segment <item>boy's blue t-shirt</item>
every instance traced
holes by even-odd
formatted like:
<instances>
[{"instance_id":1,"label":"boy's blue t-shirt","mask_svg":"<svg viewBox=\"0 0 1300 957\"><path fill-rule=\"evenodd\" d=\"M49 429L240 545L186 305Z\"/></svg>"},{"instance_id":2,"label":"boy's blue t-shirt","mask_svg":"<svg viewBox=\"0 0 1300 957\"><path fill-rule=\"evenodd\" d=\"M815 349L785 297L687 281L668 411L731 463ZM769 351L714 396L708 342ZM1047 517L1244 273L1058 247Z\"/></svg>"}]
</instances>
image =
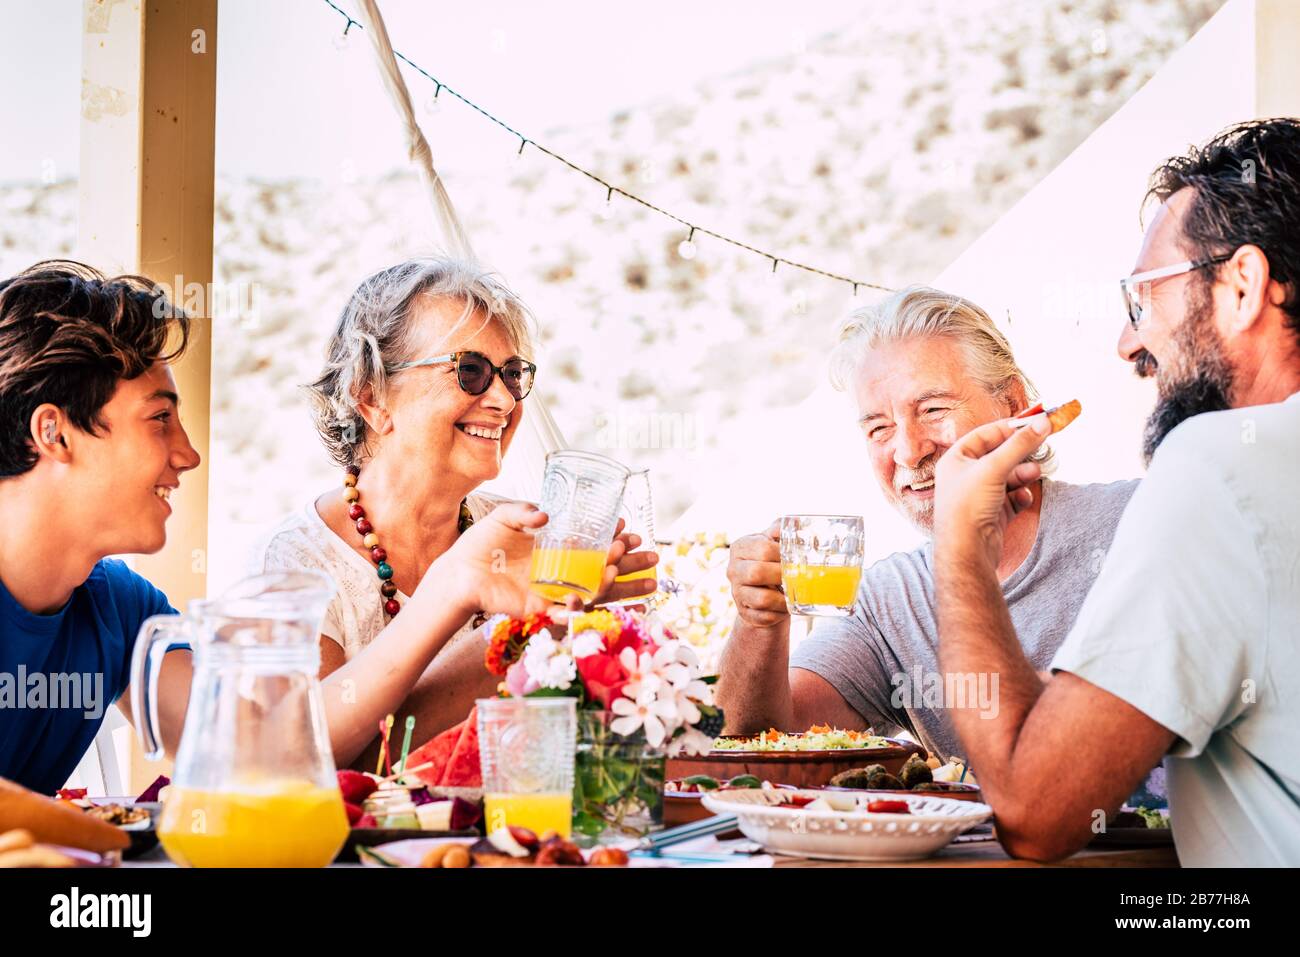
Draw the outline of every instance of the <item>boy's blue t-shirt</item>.
<instances>
[{"instance_id":1,"label":"boy's blue t-shirt","mask_svg":"<svg viewBox=\"0 0 1300 957\"><path fill-rule=\"evenodd\" d=\"M97 563L86 581L75 589L69 602L55 615L36 615L21 607L0 581L0 775L41 793L51 794L64 785L91 744L102 723L105 711L127 687L134 643L141 624L151 615L175 613L164 594L120 561L107 558Z\"/></svg>"}]
</instances>

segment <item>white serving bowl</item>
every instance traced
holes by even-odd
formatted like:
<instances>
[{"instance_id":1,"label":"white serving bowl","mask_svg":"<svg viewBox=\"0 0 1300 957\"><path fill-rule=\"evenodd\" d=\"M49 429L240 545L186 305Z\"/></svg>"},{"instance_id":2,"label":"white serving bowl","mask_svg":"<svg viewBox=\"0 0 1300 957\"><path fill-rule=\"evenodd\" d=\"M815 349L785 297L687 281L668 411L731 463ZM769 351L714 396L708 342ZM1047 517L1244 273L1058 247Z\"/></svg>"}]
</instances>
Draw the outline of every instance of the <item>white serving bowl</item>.
<instances>
[{"instance_id":1,"label":"white serving bowl","mask_svg":"<svg viewBox=\"0 0 1300 957\"><path fill-rule=\"evenodd\" d=\"M773 853L834 860L878 861L902 861L926 858L951 842L957 835L990 819L993 812L987 804L905 792L886 798L878 794L863 795L820 790L750 789L705 793L702 801L714 814L734 814L744 835ZM910 814L874 813L864 810L869 800L901 800L909 804ZM829 801L842 810L777 807L792 795Z\"/></svg>"}]
</instances>

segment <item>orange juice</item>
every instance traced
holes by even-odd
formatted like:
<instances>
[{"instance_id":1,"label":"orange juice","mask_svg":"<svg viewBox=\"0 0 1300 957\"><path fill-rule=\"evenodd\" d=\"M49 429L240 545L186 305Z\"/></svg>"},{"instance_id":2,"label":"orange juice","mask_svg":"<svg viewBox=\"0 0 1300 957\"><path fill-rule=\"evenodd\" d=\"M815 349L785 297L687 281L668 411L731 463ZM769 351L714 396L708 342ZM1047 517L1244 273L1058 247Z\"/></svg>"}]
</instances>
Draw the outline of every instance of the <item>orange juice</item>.
<instances>
[{"instance_id":1,"label":"orange juice","mask_svg":"<svg viewBox=\"0 0 1300 957\"><path fill-rule=\"evenodd\" d=\"M568 839L571 833L572 805L572 792L559 793L543 793L511 794L489 793L485 795L485 818L487 830L492 831L506 825L512 825L527 828L540 836L551 830Z\"/></svg>"},{"instance_id":2,"label":"orange juice","mask_svg":"<svg viewBox=\"0 0 1300 957\"><path fill-rule=\"evenodd\" d=\"M167 797L158 826L159 839L171 859L184 867L324 867L333 860L347 837L349 826L338 788L325 788L305 780L277 782L246 791L207 791L175 787Z\"/></svg>"},{"instance_id":3,"label":"orange juice","mask_svg":"<svg viewBox=\"0 0 1300 957\"><path fill-rule=\"evenodd\" d=\"M652 567L633 572L623 575L618 575L615 580L621 582L645 579L656 580L657 576L657 568L653 565Z\"/></svg>"},{"instance_id":4,"label":"orange juice","mask_svg":"<svg viewBox=\"0 0 1300 957\"><path fill-rule=\"evenodd\" d=\"M782 566L782 583L788 599L793 606L831 606L850 609L854 602L861 574L861 566L839 566L796 564L788 564Z\"/></svg>"},{"instance_id":5,"label":"orange juice","mask_svg":"<svg viewBox=\"0 0 1300 957\"><path fill-rule=\"evenodd\" d=\"M551 601L562 602L568 594L577 593L584 601L594 596L601 583L608 556L608 552L591 549L572 549L552 547L538 547L533 550L530 572L531 587L534 592Z\"/></svg>"}]
</instances>

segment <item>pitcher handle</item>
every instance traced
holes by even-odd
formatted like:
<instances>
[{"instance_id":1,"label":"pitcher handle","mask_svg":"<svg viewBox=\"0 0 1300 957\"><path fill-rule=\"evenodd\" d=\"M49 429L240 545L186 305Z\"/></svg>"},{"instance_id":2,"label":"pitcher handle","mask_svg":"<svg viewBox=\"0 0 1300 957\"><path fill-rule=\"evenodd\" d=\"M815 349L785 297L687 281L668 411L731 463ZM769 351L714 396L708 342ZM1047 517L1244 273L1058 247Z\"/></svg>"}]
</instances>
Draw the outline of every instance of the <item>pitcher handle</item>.
<instances>
[{"instance_id":1,"label":"pitcher handle","mask_svg":"<svg viewBox=\"0 0 1300 957\"><path fill-rule=\"evenodd\" d=\"M138 735L145 757L152 761L164 757L164 748L161 742L157 688L159 674L165 654L172 649L191 647L188 637L191 623L184 615L169 614L150 617L142 624L134 647L131 668L131 705Z\"/></svg>"}]
</instances>

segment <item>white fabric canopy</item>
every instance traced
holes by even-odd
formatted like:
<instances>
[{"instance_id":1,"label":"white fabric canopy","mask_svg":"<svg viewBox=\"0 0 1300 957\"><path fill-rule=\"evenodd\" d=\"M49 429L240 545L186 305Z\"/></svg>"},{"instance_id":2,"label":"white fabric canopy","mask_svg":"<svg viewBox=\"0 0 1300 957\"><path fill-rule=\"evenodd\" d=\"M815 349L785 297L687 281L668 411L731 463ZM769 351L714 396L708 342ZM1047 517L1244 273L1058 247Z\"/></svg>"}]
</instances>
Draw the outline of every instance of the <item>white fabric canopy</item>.
<instances>
[{"instance_id":1,"label":"white fabric canopy","mask_svg":"<svg viewBox=\"0 0 1300 957\"><path fill-rule=\"evenodd\" d=\"M376 0L360 0L357 21L365 28L383 82L405 131L409 158L415 165L429 192L434 214L447 255L479 262L445 187L434 166L431 148L416 119L407 85L402 75ZM511 498L538 501L546 454L569 446L550 413L541 391L536 389L527 398L522 426L515 437L499 477L487 485L492 492Z\"/></svg>"}]
</instances>

